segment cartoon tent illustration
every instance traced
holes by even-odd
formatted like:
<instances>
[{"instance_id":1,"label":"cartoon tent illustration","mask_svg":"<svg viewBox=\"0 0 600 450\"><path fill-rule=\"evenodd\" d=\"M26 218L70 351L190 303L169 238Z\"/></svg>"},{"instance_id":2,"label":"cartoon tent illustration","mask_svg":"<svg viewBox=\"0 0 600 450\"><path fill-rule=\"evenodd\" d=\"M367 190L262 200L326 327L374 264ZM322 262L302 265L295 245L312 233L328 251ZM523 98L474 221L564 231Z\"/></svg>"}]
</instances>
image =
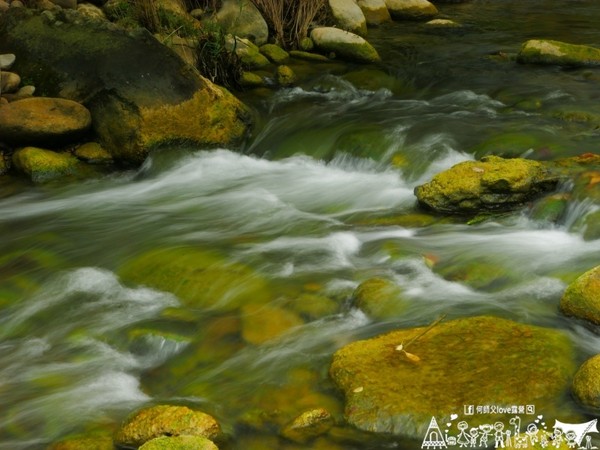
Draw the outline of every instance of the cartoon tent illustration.
<instances>
[{"instance_id":1,"label":"cartoon tent illustration","mask_svg":"<svg viewBox=\"0 0 600 450\"><path fill-rule=\"evenodd\" d=\"M434 416L432 418L421 446L422 449L438 449L447 448L446 442Z\"/></svg>"},{"instance_id":2,"label":"cartoon tent illustration","mask_svg":"<svg viewBox=\"0 0 600 450\"><path fill-rule=\"evenodd\" d=\"M597 426L597 419L588 422L575 424L565 423L555 420L554 428L559 429L565 434L571 431L576 432L576 443L580 446L585 436L589 433L599 433Z\"/></svg>"}]
</instances>

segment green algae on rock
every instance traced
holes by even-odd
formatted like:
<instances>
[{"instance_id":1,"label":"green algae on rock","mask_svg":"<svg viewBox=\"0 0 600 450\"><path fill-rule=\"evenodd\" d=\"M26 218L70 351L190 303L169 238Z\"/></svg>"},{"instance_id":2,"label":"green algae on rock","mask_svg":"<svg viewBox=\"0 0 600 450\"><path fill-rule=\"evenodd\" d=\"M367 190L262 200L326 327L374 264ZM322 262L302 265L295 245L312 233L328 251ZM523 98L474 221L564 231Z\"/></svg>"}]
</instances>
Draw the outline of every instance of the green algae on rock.
<instances>
[{"instance_id":1,"label":"green algae on rock","mask_svg":"<svg viewBox=\"0 0 600 450\"><path fill-rule=\"evenodd\" d=\"M156 405L136 411L129 416L116 434L114 440L117 445L138 447L153 439L164 436L200 436L211 440L217 438L221 432L219 424L212 416L202 412L192 410L184 406L162 405Z\"/></svg>"},{"instance_id":2,"label":"green algae on rock","mask_svg":"<svg viewBox=\"0 0 600 450\"><path fill-rule=\"evenodd\" d=\"M26 147L18 150L14 153L12 158L13 166L21 172L28 176L33 182L40 183L49 181L75 174L82 169L82 164L72 155L68 153L60 153L35 147Z\"/></svg>"},{"instance_id":3,"label":"green algae on rock","mask_svg":"<svg viewBox=\"0 0 600 450\"><path fill-rule=\"evenodd\" d=\"M242 317L242 336L246 342L257 345L261 344L277 337L290 329L301 325L305 322L295 313L286 309L272 305L259 305L252 304L241 307Z\"/></svg>"},{"instance_id":4,"label":"green algae on rock","mask_svg":"<svg viewBox=\"0 0 600 450\"><path fill-rule=\"evenodd\" d=\"M462 413L463 405L473 404L478 405L535 404L538 411L556 413L560 406L558 399L567 391L569 382L575 370L572 344L566 335L556 330L521 324L497 317L481 316L439 323L431 328L418 328L398 330L366 340L354 342L335 352L330 369L330 376L345 395L345 417L349 423L362 430L380 433L388 433L422 439L433 416L447 418L454 413ZM485 415L473 416L473 426L495 420L501 416ZM396 349L399 344L408 344L405 350L421 359L415 362Z\"/></svg>"},{"instance_id":5,"label":"green algae on rock","mask_svg":"<svg viewBox=\"0 0 600 450\"><path fill-rule=\"evenodd\" d=\"M568 286L560 301L560 309L565 315L580 318L589 321L600 326L600 265L581 275L573 282Z\"/></svg>"},{"instance_id":6,"label":"green algae on rock","mask_svg":"<svg viewBox=\"0 0 600 450\"><path fill-rule=\"evenodd\" d=\"M232 263L218 253L187 247L151 250L133 259L121 266L119 275L126 281L145 285L175 294L184 304L193 307L227 311L236 309L246 303L265 303L271 298L267 282L250 268L240 263Z\"/></svg>"},{"instance_id":7,"label":"green algae on rock","mask_svg":"<svg viewBox=\"0 0 600 450\"><path fill-rule=\"evenodd\" d=\"M302 443L306 443L314 438L327 432L335 424L330 412L323 408L317 408L312 410L306 411L294 419L292 422L285 426L281 433L284 437L295 442Z\"/></svg>"},{"instance_id":8,"label":"green algae on rock","mask_svg":"<svg viewBox=\"0 0 600 450\"><path fill-rule=\"evenodd\" d=\"M49 446L46 450L113 450L114 448L113 440L111 435L104 435L100 434L98 435L89 435L73 436L54 443Z\"/></svg>"},{"instance_id":9,"label":"green algae on rock","mask_svg":"<svg viewBox=\"0 0 600 450\"><path fill-rule=\"evenodd\" d=\"M376 319L387 319L400 316L407 308L407 304L402 296L403 292L401 287L389 280L381 278L371 278L361 283L356 289L353 296L355 305L369 316Z\"/></svg>"},{"instance_id":10,"label":"green algae on rock","mask_svg":"<svg viewBox=\"0 0 600 450\"><path fill-rule=\"evenodd\" d=\"M553 190L558 182L558 176L552 174L544 164L536 161L518 158L512 159L506 159L499 157L489 156L477 161L468 161L460 163L447 170L436 175L430 182L415 188L415 194L420 204L442 213L471 213L485 210L498 211L514 209L541 194Z\"/></svg>"},{"instance_id":11,"label":"green algae on rock","mask_svg":"<svg viewBox=\"0 0 600 450\"><path fill-rule=\"evenodd\" d=\"M595 66L600 65L600 49L588 46L571 44L552 40L529 40L523 44L516 60L521 63L529 63L568 66Z\"/></svg>"},{"instance_id":12,"label":"green algae on rock","mask_svg":"<svg viewBox=\"0 0 600 450\"><path fill-rule=\"evenodd\" d=\"M572 389L575 397L580 403L588 407L595 408L600 408L600 355L595 355L583 363L574 376Z\"/></svg>"},{"instance_id":13,"label":"green algae on rock","mask_svg":"<svg viewBox=\"0 0 600 450\"><path fill-rule=\"evenodd\" d=\"M156 438L149 441L142 445L138 450L218 450L218 447L210 440L201 436L192 436L182 435L180 436L165 436Z\"/></svg>"}]
</instances>

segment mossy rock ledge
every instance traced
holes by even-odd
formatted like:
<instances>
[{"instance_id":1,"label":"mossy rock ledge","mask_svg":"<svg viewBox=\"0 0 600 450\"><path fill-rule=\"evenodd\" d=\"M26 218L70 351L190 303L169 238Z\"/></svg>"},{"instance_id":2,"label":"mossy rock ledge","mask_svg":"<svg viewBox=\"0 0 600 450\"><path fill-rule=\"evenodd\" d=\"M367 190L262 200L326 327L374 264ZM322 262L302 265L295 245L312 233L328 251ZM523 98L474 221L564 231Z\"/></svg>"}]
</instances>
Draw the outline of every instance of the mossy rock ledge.
<instances>
[{"instance_id":1,"label":"mossy rock ledge","mask_svg":"<svg viewBox=\"0 0 600 450\"><path fill-rule=\"evenodd\" d=\"M108 22L85 19L75 11L41 12L22 8L13 8L3 14L0 23L0 53L7 51L20 55L14 67L22 77L32 80L41 95L69 99L83 104L91 113L93 130L97 135L101 145L111 153L114 159L133 164L141 164L152 148L174 142L191 142L209 147L235 143L246 134L249 116L247 108L229 92L199 75L173 52L145 30L125 31Z\"/></svg>"},{"instance_id":2,"label":"mossy rock ledge","mask_svg":"<svg viewBox=\"0 0 600 450\"><path fill-rule=\"evenodd\" d=\"M600 49L588 46L571 44L558 41L548 40L530 40L524 43L517 57L517 61L521 63L555 65L576 67L581 66L596 66L600 65Z\"/></svg>"},{"instance_id":3,"label":"mossy rock ledge","mask_svg":"<svg viewBox=\"0 0 600 450\"><path fill-rule=\"evenodd\" d=\"M415 187L415 194L420 204L441 213L450 213L467 214L482 211L502 211L514 209L526 202L554 189L560 178L540 162L520 158L506 159L495 156L487 156L478 161L466 161L458 164L445 171L438 174L428 183Z\"/></svg>"},{"instance_id":4,"label":"mossy rock ledge","mask_svg":"<svg viewBox=\"0 0 600 450\"><path fill-rule=\"evenodd\" d=\"M571 341L564 333L555 330L526 325L492 316L480 316L438 323L423 334L427 327L398 330L366 340L354 342L335 352L330 369L330 376L345 395L345 418L352 425L362 430L379 433L388 433L419 439L423 438L433 415L446 422L452 414L461 414L465 405L506 405L535 404L537 413L553 415L565 410L560 399L568 391L575 368ZM474 426L506 419L500 414L478 414L469 418L469 425ZM402 343L410 356L396 349Z\"/></svg>"},{"instance_id":5,"label":"mossy rock ledge","mask_svg":"<svg viewBox=\"0 0 600 450\"><path fill-rule=\"evenodd\" d=\"M600 265L581 275L573 282L568 286L560 302L560 309L565 315L575 317L586 320L600 326Z\"/></svg>"}]
</instances>

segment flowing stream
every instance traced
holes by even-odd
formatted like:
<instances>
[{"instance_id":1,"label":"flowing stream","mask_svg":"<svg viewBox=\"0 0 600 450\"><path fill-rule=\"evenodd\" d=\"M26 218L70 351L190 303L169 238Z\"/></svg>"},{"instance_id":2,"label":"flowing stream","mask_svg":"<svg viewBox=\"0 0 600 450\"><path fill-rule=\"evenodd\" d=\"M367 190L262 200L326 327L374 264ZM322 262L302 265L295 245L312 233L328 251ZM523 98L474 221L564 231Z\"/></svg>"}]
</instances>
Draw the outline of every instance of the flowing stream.
<instances>
[{"instance_id":1,"label":"flowing stream","mask_svg":"<svg viewBox=\"0 0 600 450\"><path fill-rule=\"evenodd\" d=\"M112 428L135 408L152 402L193 404L217 417L230 437L224 448L297 448L269 433L253 431L255 409L276 410L292 415L321 404L341 415L342 399L326 375L332 353L346 343L400 327L427 325L444 313L449 318L488 314L564 330L575 340L578 361L600 351L600 337L558 313L558 303L568 280L599 264L600 240L584 240L579 222L598 207L587 201L573 202L557 224L535 219L528 207L517 213L466 225L464 219L432 217L418 210L412 189L455 163L490 153L543 160L598 151L600 143L600 69L565 69L517 65L511 57L527 38L541 37L600 46L600 3L590 0L475 0L465 4L440 4L441 14L465 25L459 30L430 30L421 23L395 23L369 32L385 63L375 68L323 63L322 72L296 87L272 93L257 91L243 94L243 99L256 110L257 126L242 153L226 149L179 148L157 151L140 169L78 184L35 186L6 181L0 201L0 449L37 449L72 432ZM173 294L121 278L122 268L148 251L165 248L210 251L245 269L220 291L222 297L214 306L198 307ZM377 321L368 317L352 305L352 292L362 281L375 277L388 278L402 289L405 306L402 312ZM339 426L335 446L322 441L320 448L414 448L410 444L359 435ZM241 290L253 285L269 298L241 311L227 303ZM485 268L485 281L473 283L452 276L475 268ZM289 329L277 328L288 319Z\"/></svg>"}]
</instances>

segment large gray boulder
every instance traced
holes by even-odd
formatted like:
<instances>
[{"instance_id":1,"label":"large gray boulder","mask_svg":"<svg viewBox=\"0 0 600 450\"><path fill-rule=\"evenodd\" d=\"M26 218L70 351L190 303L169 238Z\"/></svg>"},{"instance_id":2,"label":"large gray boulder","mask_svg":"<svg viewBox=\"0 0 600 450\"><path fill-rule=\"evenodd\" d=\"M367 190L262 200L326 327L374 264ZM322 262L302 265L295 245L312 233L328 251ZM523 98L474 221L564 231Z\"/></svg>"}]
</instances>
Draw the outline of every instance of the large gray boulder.
<instances>
[{"instance_id":1,"label":"large gray boulder","mask_svg":"<svg viewBox=\"0 0 600 450\"><path fill-rule=\"evenodd\" d=\"M266 43L268 39L268 27L264 19L254 4L249 0L224 0L221 8L218 12L215 17L209 20L214 20L218 23L229 33L235 36L249 39L257 45L262 45Z\"/></svg>"},{"instance_id":2,"label":"large gray boulder","mask_svg":"<svg viewBox=\"0 0 600 450\"><path fill-rule=\"evenodd\" d=\"M341 58L364 63L371 63L380 61L380 58L376 50L363 38L355 34L331 27L321 27L313 29L310 36L316 47L320 50L328 53L333 52L337 56Z\"/></svg>"},{"instance_id":3,"label":"large gray boulder","mask_svg":"<svg viewBox=\"0 0 600 450\"><path fill-rule=\"evenodd\" d=\"M11 51L19 55L14 69L22 76L32 80L41 94L74 100L84 104L91 111L93 128L103 146L118 160L139 165L146 157L150 149L167 142L185 141L207 146L227 145L242 137L247 130L247 109L226 90L214 85L183 63L177 55L144 30L129 32L117 28L111 23L85 19L75 11L64 11L54 14L22 9L16 10L11 9L0 19L0 52Z\"/></svg>"},{"instance_id":4,"label":"large gray boulder","mask_svg":"<svg viewBox=\"0 0 600 450\"><path fill-rule=\"evenodd\" d=\"M337 26L342 29L364 37L367 35L367 25L364 13L363 12L356 2L356 0L328 0L332 15Z\"/></svg>"}]
</instances>

